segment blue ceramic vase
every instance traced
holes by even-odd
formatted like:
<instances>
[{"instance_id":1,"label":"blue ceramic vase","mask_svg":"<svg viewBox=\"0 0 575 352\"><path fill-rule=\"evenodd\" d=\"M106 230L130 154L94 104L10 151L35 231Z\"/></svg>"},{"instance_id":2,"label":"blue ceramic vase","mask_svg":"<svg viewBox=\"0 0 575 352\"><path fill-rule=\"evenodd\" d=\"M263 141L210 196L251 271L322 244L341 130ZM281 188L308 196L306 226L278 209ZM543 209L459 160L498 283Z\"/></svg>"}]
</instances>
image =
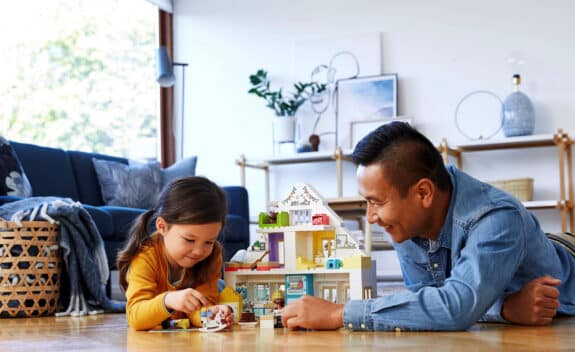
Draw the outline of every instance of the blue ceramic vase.
<instances>
[{"instance_id":1,"label":"blue ceramic vase","mask_svg":"<svg viewBox=\"0 0 575 352\"><path fill-rule=\"evenodd\" d=\"M503 132L506 137L531 135L534 131L535 123L535 112L532 104L528 96L519 91L520 79L520 75L517 74L513 76L513 82L516 90L508 96L503 102L502 119L502 124Z\"/></svg>"}]
</instances>

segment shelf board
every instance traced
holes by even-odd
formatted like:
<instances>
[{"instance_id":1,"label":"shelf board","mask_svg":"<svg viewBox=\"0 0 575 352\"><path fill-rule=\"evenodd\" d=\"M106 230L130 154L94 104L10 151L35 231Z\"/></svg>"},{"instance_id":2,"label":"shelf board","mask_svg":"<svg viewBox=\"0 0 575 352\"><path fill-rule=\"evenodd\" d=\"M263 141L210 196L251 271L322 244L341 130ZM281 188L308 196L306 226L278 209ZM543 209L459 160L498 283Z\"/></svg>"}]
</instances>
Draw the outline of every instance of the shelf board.
<instances>
[{"instance_id":1,"label":"shelf board","mask_svg":"<svg viewBox=\"0 0 575 352\"><path fill-rule=\"evenodd\" d=\"M355 197L349 197L335 198L327 199L328 205L335 211L339 213L360 213L364 214L367 206L365 199L359 196ZM559 208L564 205L564 202L557 200L537 200L535 201L522 202L524 206L529 209L544 209Z\"/></svg>"},{"instance_id":2,"label":"shelf board","mask_svg":"<svg viewBox=\"0 0 575 352\"><path fill-rule=\"evenodd\" d=\"M267 270L260 270L242 269L235 271L230 271L226 273L231 274L237 276L243 276L247 275L252 276L268 276L273 275L275 276L293 274L348 274L352 273L355 269L348 269L344 268L336 269L325 269L325 267L317 267L317 268L306 270L295 270L295 271L283 269L283 268Z\"/></svg>"},{"instance_id":3,"label":"shelf board","mask_svg":"<svg viewBox=\"0 0 575 352\"><path fill-rule=\"evenodd\" d=\"M272 156L257 158L250 159L249 162L258 163L264 163L270 165L295 164L293 163L305 163L325 161L332 161L336 160L336 156L335 151L327 152L329 151L320 151L316 152L307 152L288 155ZM344 159L351 157L351 151L342 151L342 155Z\"/></svg>"},{"instance_id":4,"label":"shelf board","mask_svg":"<svg viewBox=\"0 0 575 352\"><path fill-rule=\"evenodd\" d=\"M388 241L384 240L372 240L372 251L395 250L392 244Z\"/></svg>"},{"instance_id":5,"label":"shelf board","mask_svg":"<svg viewBox=\"0 0 575 352\"><path fill-rule=\"evenodd\" d=\"M564 204L564 202L559 200L541 200L537 201L532 201L522 202L524 206L528 209L548 209L561 208Z\"/></svg>"},{"instance_id":6,"label":"shelf board","mask_svg":"<svg viewBox=\"0 0 575 352\"><path fill-rule=\"evenodd\" d=\"M330 208L343 217L348 216L361 216L365 215L367 204L364 198L360 196L353 197L343 197L326 199L327 202Z\"/></svg>"},{"instance_id":7,"label":"shelf board","mask_svg":"<svg viewBox=\"0 0 575 352\"><path fill-rule=\"evenodd\" d=\"M307 224L303 225L280 226L274 227L260 227L255 231L258 233L267 233L286 232L309 231L309 232L316 231L331 231L335 229L335 227L331 225L314 225Z\"/></svg>"},{"instance_id":8,"label":"shelf board","mask_svg":"<svg viewBox=\"0 0 575 352\"><path fill-rule=\"evenodd\" d=\"M478 141L460 144L452 147L453 149L466 152L475 151L483 151L499 149L522 148L552 146L556 145L554 139L555 135L551 134L543 134L539 135L535 135L515 137L509 137L501 139L487 140Z\"/></svg>"}]
</instances>

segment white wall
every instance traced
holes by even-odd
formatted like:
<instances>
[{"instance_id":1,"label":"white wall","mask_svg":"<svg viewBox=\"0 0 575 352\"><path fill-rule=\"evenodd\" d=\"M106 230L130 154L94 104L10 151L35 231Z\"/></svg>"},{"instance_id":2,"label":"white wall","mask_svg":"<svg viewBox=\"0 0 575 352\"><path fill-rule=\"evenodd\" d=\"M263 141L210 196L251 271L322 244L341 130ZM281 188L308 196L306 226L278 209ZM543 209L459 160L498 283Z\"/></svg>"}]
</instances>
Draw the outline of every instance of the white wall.
<instances>
[{"instance_id":1,"label":"white wall","mask_svg":"<svg viewBox=\"0 0 575 352\"><path fill-rule=\"evenodd\" d=\"M190 63L186 76L186 108L185 155L199 155L198 172L224 185L240 184L240 172L234 161L242 154L251 157L271 154L271 112L259 98L246 94L249 87L248 76L261 67L269 70L274 85L291 85L294 75L294 42L316 38L336 38L364 33L382 33L382 71L399 74L399 114L412 117L417 127L436 143L445 137L455 143L465 141L455 128L453 114L458 101L469 92L481 89L492 91L502 98L511 92L512 66L507 60L518 55L526 63L520 67L523 80L522 90L532 99L536 110L536 133L553 133L560 127L575 137L575 106L573 102L575 71L573 42L575 3L569 0L551 0L544 2L532 0L486 0L473 2L450 0L379 0L296 0L285 2L262 0L175 0L175 60ZM556 197L558 180L556 152L549 148L515 151L499 151L465 156L464 169L484 180L531 176L535 178L535 199ZM334 163L285 165L272 169L272 199L283 197L288 187L296 181L309 182L326 197L336 196ZM264 192L263 173L251 169L247 177L252 217L264 208ZM347 164L344 171L344 196L356 194L353 166ZM547 231L559 231L557 211L538 212Z\"/></svg>"}]
</instances>

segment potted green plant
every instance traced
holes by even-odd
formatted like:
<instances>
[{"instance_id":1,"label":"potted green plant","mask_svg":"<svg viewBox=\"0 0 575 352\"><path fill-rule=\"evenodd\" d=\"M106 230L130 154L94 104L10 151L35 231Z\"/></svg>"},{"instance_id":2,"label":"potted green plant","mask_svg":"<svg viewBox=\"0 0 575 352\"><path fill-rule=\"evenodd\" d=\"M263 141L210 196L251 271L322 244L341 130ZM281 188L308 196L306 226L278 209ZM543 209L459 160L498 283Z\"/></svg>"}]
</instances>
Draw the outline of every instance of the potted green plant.
<instances>
[{"instance_id":1,"label":"potted green plant","mask_svg":"<svg viewBox=\"0 0 575 352\"><path fill-rule=\"evenodd\" d=\"M295 91L289 94L284 94L281 88L277 90L271 90L267 70L259 69L256 73L249 76L252 87L247 93L253 94L265 100L267 104L266 106L274 110L275 115L278 117L274 124L274 141L279 142L294 142L295 119L295 115L298 110L311 96L322 92L326 89L325 84L321 84L316 82L296 82L293 86Z\"/></svg>"},{"instance_id":2,"label":"potted green plant","mask_svg":"<svg viewBox=\"0 0 575 352\"><path fill-rule=\"evenodd\" d=\"M276 116L294 116L299 108L303 105L308 98L314 94L320 93L325 90L325 84L321 84L316 82L297 82L293 84L295 91L288 95L284 95L281 88L275 91L270 89L270 82L267 75L267 71L260 69L255 74L248 76L253 87L247 92L256 95L266 100L267 104L266 106L274 110Z\"/></svg>"}]
</instances>

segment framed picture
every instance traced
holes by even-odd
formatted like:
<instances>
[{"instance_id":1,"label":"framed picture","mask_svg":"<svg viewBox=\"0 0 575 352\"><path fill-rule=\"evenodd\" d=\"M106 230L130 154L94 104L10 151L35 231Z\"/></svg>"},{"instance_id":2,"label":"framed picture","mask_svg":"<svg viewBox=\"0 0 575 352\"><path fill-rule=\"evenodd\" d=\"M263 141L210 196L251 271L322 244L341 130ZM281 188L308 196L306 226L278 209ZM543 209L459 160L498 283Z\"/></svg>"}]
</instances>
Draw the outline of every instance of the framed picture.
<instances>
[{"instance_id":1,"label":"framed picture","mask_svg":"<svg viewBox=\"0 0 575 352\"><path fill-rule=\"evenodd\" d=\"M353 148L350 132L351 122L380 120L397 116L397 74L386 74L382 75L338 80L336 90L336 145L345 148Z\"/></svg>"},{"instance_id":2,"label":"framed picture","mask_svg":"<svg viewBox=\"0 0 575 352\"><path fill-rule=\"evenodd\" d=\"M411 119L406 117L397 117L393 118L389 118L372 120L358 121L351 121L349 129L350 148L355 148L356 144L366 135L381 125L389 123L393 121L397 121L406 122L412 124Z\"/></svg>"}]
</instances>

